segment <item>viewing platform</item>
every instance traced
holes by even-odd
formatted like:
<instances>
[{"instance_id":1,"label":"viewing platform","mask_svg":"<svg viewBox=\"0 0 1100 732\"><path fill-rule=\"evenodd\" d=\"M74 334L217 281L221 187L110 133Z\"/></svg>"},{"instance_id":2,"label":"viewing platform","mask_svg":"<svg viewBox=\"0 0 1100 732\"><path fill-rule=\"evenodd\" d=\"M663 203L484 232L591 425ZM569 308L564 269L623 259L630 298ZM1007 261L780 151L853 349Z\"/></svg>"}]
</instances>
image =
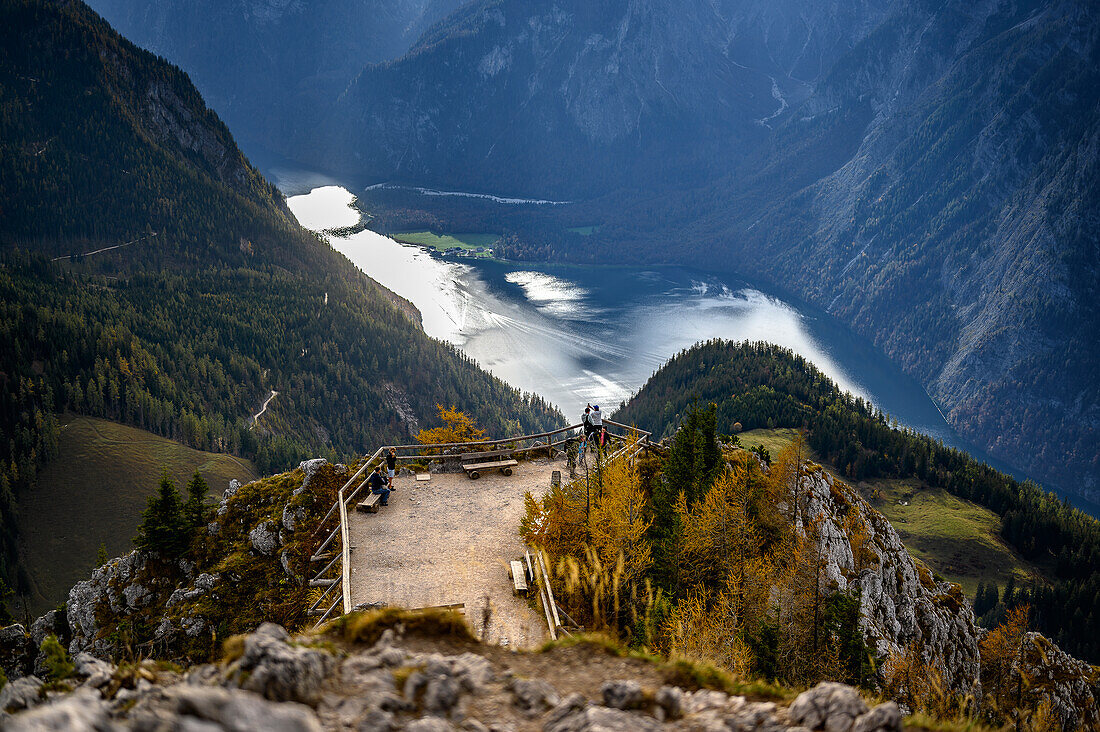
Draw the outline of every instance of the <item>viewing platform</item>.
<instances>
[{"instance_id":1,"label":"viewing platform","mask_svg":"<svg viewBox=\"0 0 1100 732\"><path fill-rule=\"evenodd\" d=\"M511 476L489 471L476 480L469 479L465 472L431 474L429 481L417 481L413 476L395 477L396 491L389 496L389 505L377 513L349 512L349 536L352 548L350 577L351 605L382 603L412 608L461 604L470 626L486 642L523 647L538 645L547 639L548 626L540 610L531 608L526 598L514 596L508 562L524 556L525 546L518 532L524 510L523 494L528 491L539 498L549 490L554 470L566 472L565 459L551 461L543 457L521 462Z\"/></svg>"},{"instance_id":2,"label":"viewing platform","mask_svg":"<svg viewBox=\"0 0 1100 732\"><path fill-rule=\"evenodd\" d=\"M519 534L526 492L542 498L555 480L569 481L564 449L577 449L567 440L579 434L580 424L539 434L473 442L419 445L383 446L365 460L339 491L339 498L319 524L311 560L319 570L311 573L310 585L321 589L307 610L318 625L351 609L384 606L415 608L444 607L463 612L471 628L488 643L528 648L567 631L546 579L549 569L534 548L525 546ZM605 461L632 460L651 445L648 432L604 419L607 440L598 459ZM392 449L397 452L398 474L386 507L367 485L367 475ZM519 559L526 571L517 583L511 572ZM594 448L581 461L583 465L595 465ZM515 592L517 584L526 584L530 600ZM401 466L416 465L416 475L402 474ZM423 468L435 461L435 473Z\"/></svg>"}]
</instances>

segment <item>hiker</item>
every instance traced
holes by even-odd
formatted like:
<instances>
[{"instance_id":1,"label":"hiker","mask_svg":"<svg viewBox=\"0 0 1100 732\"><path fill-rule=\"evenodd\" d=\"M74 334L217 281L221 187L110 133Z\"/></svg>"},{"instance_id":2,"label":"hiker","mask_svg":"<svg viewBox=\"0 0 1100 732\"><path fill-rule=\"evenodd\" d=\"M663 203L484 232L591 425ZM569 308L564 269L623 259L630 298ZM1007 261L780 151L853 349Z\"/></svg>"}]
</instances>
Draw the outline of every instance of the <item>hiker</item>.
<instances>
[{"instance_id":1,"label":"hiker","mask_svg":"<svg viewBox=\"0 0 1100 732\"><path fill-rule=\"evenodd\" d=\"M372 493L378 494L382 496L380 503L381 506L387 506L389 497L391 490L387 485L387 480L381 475L381 465L377 465L369 477L367 481Z\"/></svg>"},{"instance_id":2,"label":"hiker","mask_svg":"<svg viewBox=\"0 0 1100 732\"><path fill-rule=\"evenodd\" d=\"M586 407L582 416L582 423L584 442L587 443L589 437L593 431L593 426L591 416L591 406L589 403Z\"/></svg>"},{"instance_id":3,"label":"hiker","mask_svg":"<svg viewBox=\"0 0 1100 732\"><path fill-rule=\"evenodd\" d=\"M393 490L393 484L395 476L397 457L395 448L391 448L386 456L387 473L388 481L388 487Z\"/></svg>"},{"instance_id":4,"label":"hiker","mask_svg":"<svg viewBox=\"0 0 1100 732\"><path fill-rule=\"evenodd\" d=\"M602 417L599 406L595 404L592 408L590 416L590 422L592 426L592 432L597 435L598 443L602 448L605 440L606 432L602 421Z\"/></svg>"}]
</instances>

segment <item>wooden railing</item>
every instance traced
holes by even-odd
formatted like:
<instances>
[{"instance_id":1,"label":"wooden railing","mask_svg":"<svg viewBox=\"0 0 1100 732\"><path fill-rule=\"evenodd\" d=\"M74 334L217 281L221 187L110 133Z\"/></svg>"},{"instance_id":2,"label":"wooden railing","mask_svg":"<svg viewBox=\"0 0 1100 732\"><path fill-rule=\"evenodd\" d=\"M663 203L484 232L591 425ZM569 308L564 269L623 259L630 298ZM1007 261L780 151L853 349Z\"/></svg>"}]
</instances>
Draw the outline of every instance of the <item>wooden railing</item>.
<instances>
[{"instance_id":1,"label":"wooden railing","mask_svg":"<svg viewBox=\"0 0 1100 732\"><path fill-rule=\"evenodd\" d=\"M409 462L438 459L449 456L440 455L439 451L456 448L477 448L492 449L508 445L513 454L545 451L551 459L556 448L563 447L575 431L583 426L579 423L551 431L501 439L448 443L381 446L361 463L356 471L338 491L337 500L318 525L314 535L319 536L329 531L311 557L310 562L328 562L309 582L310 587L326 588L307 610L309 616L318 618L316 626L352 609L350 586L350 551L348 520L348 508L366 485L365 474L392 449L398 451L397 460ZM628 454L631 459L649 444L650 432L604 418L603 422L609 439L623 444L606 458L608 462ZM336 540L340 547L330 556L326 551ZM616 434L611 428L623 429L624 434ZM330 525L333 518L337 520L335 526ZM337 587L340 591L335 595L331 594Z\"/></svg>"}]
</instances>

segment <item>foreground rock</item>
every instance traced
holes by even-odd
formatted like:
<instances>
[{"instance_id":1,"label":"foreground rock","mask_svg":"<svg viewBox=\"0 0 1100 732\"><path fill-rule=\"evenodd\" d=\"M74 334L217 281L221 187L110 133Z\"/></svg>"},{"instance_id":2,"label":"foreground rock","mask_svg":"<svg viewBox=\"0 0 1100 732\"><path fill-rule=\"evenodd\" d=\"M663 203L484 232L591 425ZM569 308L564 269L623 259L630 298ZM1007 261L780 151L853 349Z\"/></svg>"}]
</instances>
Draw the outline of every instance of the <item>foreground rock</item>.
<instances>
[{"instance_id":1,"label":"foreground rock","mask_svg":"<svg viewBox=\"0 0 1100 732\"><path fill-rule=\"evenodd\" d=\"M832 732L891 732L901 729L901 717L893 702L870 709L852 687L826 683L799 696L790 706L708 690L689 690L668 683L658 668L645 662L621 659L596 646L581 645L540 654L518 654L465 639L404 637L390 627L374 645L352 644L338 651L339 638L292 638L280 627L265 623L256 632L229 643L230 654L240 654L228 663L195 667L185 674L158 670L152 663L124 671L86 655L80 657L72 691L39 698L39 680L29 677L4 689L12 713L0 717L0 726L12 731L141 729L186 730L257 730L300 732L355 729L364 731L539 730L554 732L726 729L825 730ZM636 678L607 679L609 673L636 673ZM522 678L537 668L539 679Z\"/></svg>"}]
</instances>

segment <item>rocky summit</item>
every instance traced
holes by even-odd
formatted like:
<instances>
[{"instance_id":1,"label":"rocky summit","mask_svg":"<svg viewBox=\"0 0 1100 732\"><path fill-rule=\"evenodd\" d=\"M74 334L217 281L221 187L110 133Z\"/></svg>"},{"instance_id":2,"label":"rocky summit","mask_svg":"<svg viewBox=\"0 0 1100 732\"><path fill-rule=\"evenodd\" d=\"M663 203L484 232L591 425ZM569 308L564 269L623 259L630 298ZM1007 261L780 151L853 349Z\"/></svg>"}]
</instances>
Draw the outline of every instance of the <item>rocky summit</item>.
<instances>
[{"instance_id":1,"label":"rocky summit","mask_svg":"<svg viewBox=\"0 0 1100 732\"><path fill-rule=\"evenodd\" d=\"M80 653L73 690L40 692L43 682L32 676L6 686L0 700L6 709L28 711L3 718L4 728L17 732L40 730L268 730L293 731L334 730L444 732L450 730L543 730L550 732L728 729L887 732L902 729L902 715L893 701L872 706L848 685L827 682L793 697L703 688L678 678L675 667L620 656L595 643L566 644L538 653L515 652L478 643L458 620L436 617L434 625L415 621L412 615L376 613L349 618L326 634L292 637L280 626L265 623L253 633L231 639L224 662L197 666L183 672L149 662L117 666ZM381 631L374 643L361 641Z\"/></svg>"}]
</instances>

